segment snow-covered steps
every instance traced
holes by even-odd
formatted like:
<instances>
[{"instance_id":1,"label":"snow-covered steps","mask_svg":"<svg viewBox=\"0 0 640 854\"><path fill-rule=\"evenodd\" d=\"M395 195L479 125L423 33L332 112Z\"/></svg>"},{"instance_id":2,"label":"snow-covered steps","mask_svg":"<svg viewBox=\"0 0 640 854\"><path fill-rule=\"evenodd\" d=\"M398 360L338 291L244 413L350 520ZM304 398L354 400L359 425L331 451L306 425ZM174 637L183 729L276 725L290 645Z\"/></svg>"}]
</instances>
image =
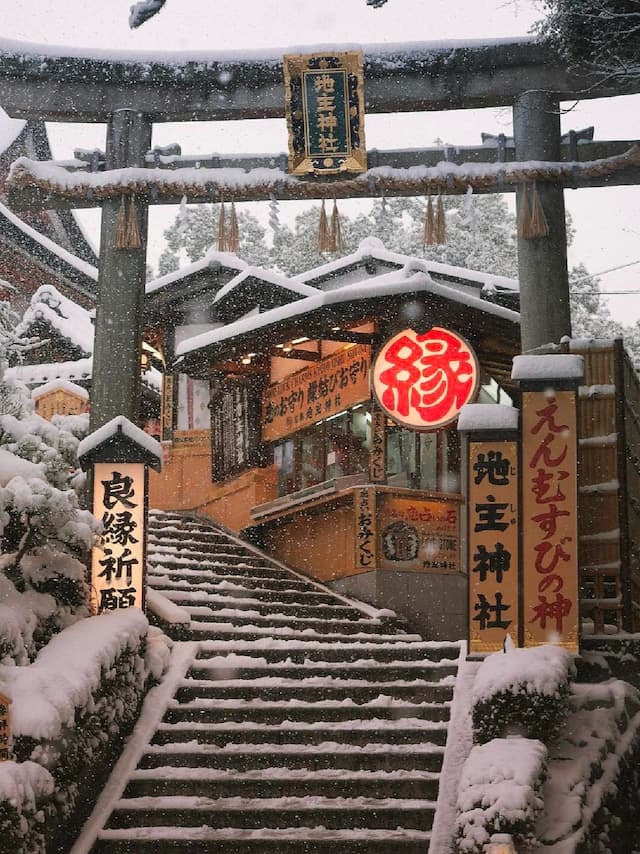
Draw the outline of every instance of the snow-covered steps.
<instances>
[{"instance_id":1,"label":"snow-covered steps","mask_svg":"<svg viewBox=\"0 0 640 854\"><path fill-rule=\"evenodd\" d=\"M105 854L204 852L243 854L427 854L461 649L457 643L430 643L405 631L392 615L351 602L286 567L214 525L173 514L151 514L148 584L190 617L187 638L195 643L189 667L174 678L169 699L152 737L138 756L93 850Z\"/></svg>"}]
</instances>

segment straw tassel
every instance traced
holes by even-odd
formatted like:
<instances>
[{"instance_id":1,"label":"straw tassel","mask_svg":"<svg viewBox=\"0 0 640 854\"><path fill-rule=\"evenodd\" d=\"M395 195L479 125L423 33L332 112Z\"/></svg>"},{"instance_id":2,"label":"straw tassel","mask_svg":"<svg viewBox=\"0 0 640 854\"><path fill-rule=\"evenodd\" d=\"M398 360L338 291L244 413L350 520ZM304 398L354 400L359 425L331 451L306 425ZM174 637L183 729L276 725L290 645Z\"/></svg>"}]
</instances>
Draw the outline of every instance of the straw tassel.
<instances>
[{"instance_id":1,"label":"straw tassel","mask_svg":"<svg viewBox=\"0 0 640 854\"><path fill-rule=\"evenodd\" d=\"M229 228L226 246L229 252L237 253L239 246L239 228L235 205L235 201L232 201L231 206Z\"/></svg>"},{"instance_id":2,"label":"straw tassel","mask_svg":"<svg viewBox=\"0 0 640 854\"><path fill-rule=\"evenodd\" d=\"M323 200L320 213L318 237L318 249L320 253L328 252L331 251L331 244L332 240L329 228L329 225L326 213L325 200Z\"/></svg>"},{"instance_id":3,"label":"straw tassel","mask_svg":"<svg viewBox=\"0 0 640 854\"><path fill-rule=\"evenodd\" d=\"M446 229L446 219L442 197L439 193L438 197L435 220L435 238L437 244L446 244L447 240Z\"/></svg>"},{"instance_id":4,"label":"straw tassel","mask_svg":"<svg viewBox=\"0 0 640 854\"><path fill-rule=\"evenodd\" d=\"M343 251L343 240L339 215L336 201L334 198L331 220L331 227L330 231L331 241L331 247L333 252Z\"/></svg>"},{"instance_id":5,"label":"straw tassel","mask_svg":"<svg viewBox=\"0 0 640 854\"><path fill-rule=\"evenodd\" d=\"M529 238L538 238L547 237L549 233L549 228L536 185L534 180L531 204L531 214L529 224Z\"/></svg>"},{"instance_id":6,"label":"straw tassel","mask_svg":"<svg viewBox=\"0 0 640 854\"><path fill-rule=\"evenodd\" d=\"M225 252L227 247L226 234L226 214L224 201L222 201L220 208L218 223L217 244L218 251Z\"/></svg>"},{"instance_id":7,"label":"straw tassel","mask_svg":"<svg viewBox=\"0 0 640 854\"><path fill-rule=\"evenodd\" d=\"M429 193L427 200L423 232L423 246L430 246L435 245L436 241L435 236L435 219L431 195Z\"/></svg>"},{"instance_id":8,"label":"straw tassel","mask_svg":"<svg viewBox=\"0 0 640 854\"><path fill-rule=\"evenodd\" d=\"M123 250L127 248L127 224L125 198L121 195L121 201L116 222L115 248L119 250Z\"/></svg>"},{"instance_id":9,"label":"straw tassel","mask_svg":"<svg viewBox=\"0 0 640 854\"><path fill-rule=\"evenodd\" d=\"M519 200L517 223L517 236L522 239L529 239L530 215L530 210L528 189L528 185L524 183L521 188Z\"/></svg>"},{"instance_id":10,"label":"straw tassel","mask_svg":"<svg viewBox=\"0 0 640 854\"><path fill-rule=\"evenodd\" d=\"M129 208L129 212L126 233L126 249L136 250L142 248L142 242L139 228L137 210L135 200L135 196L132 196Z\"/></svg>"}]
</instances>

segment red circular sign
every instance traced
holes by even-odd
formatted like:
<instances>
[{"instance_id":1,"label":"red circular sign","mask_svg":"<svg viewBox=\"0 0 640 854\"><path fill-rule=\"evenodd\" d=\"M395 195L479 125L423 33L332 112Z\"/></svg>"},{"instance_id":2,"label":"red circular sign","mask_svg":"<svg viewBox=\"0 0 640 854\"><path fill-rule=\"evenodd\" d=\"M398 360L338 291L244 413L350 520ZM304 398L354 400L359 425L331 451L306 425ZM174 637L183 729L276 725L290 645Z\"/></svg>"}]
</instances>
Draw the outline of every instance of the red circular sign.
<instances>
[{"instance_id":1,"label":"red circular sign","mask_svg":"<svg viewBox=\"0 0 640 854\"><path fill-rule=\"evenodd\" d=\"M373 391L378 402L389 417L399 424L414 430L434 430L448 424L457 417L462 406L470 402L475 396L479 385L480 367L475 353L464 339L455 333L440 327L434 327L424 334L419 334L411 329L404 330L385 342L375 359L372 369Z\"/></svg>"}]
</instances>

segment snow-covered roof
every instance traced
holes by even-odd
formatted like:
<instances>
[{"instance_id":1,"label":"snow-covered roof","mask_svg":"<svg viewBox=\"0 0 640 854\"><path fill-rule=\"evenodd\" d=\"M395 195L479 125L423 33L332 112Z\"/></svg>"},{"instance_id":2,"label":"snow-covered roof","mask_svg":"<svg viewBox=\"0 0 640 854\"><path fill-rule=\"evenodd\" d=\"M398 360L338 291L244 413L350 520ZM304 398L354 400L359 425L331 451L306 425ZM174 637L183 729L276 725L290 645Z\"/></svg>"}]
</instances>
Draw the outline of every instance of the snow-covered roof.
<instances>
[{"instance_id":1,"label":"snow-covered roof","mask_svg":"<svg viewBox=\"0 0 640 854\"><path fill-rule=\"evenodd\" d=\"M93 362L93 356L72 361L29 365L19 365L5 369L5 378L21 382L30 387L40 385L58 379L79 383L86 383L91 382ZM156 368L152 368L141 375L142 384L159 393L162 385L162 375Z\"/></svg>"},{"instance_id":2,"label":"snow-covered roof","mask_svg":"<svg viewBox=\"0 0 640 854\"><path fill-rule=\"evenodd\" d=\"M584 356L575 354L537 354L516 356L513 361L512 379L517 381L556 380L569 379L582 380L584 376Z\"/></svg>"},{"instance_id":3,"label":"snow-covered roof","mask_svg":"<svg viewBox=\"0 0 640 854\"><path fill-rule=\"evenodd\" d=\"M315 283L331 277L349 268L366 263L371 258L401 268L412 262L420 262L425 270L432 274L458 280L462 280L483 287L515 291L519 290L518 280L503 276L471 270L426 259L394 252L387 249L379 238L370 236L361 241L356 251L294 276L292 280L301 283Z\"/></svg>"},{"instance_id":4,"label":"snow-covered roof","mask_svg":"<svg viewBox=\"0 0 640 854\"><path fill-rule=\"evenodd\" d=\"M0 107L0 155L4 153L16 139L25 127L27 121L23 120L13 119L8 116L4 110Z\"/></svg>"},{"instance_id":5,"label":"snow-covered roof","mask_svg":"<svg viewBox=\"0 0 640 854\"><path fill-rule=\"evenodd\" d=\"M458 420L457 429L461 432L489 430L513 430L518 428L519 418L519 410L511 406L502 404L481 404L475 403L465 405L461 408Z\"/></svg>"},{"instance_id":6,"label":"snow-covered roof","mask_svg":"<svg viewBox=\"0 0 640 854\"><path fill-rule=\"evenodd\" d=\"M37 243L44 249L53 254L74 270L92 281L97 283L98 275L97 268L68 251L27 224L2 203L0 203L0 217L5 219L29 238Z\"/></svg>"},{"instance_id":7,"label":"snow-covered roof","mask_svg":"<svg viewBox=\"0 0 640 854\"><path fill-rule=\"evenodd\" d=\"M41 320L46 322L62 336L87 354L93 353L94 328L91 318L91 313L64 295L53 285L48 284L39 287L30 300L30 304L24 313L22 320L16 331L18 335L26 335L31 325Z\"/></svg>"},{"instance_id":8,"label":"snow-covered roof","mask_svg":"<svg viewBox=\"0 0 640 854\"><path fill-rule=\"evenodd\" d=\"M379 297L390 296L420 291L442 297L446 299L507 320L515 324L519 323L519 313L488 302L472 294L434 282L428 273L408 268L403 269L329 291L323 291L266 312L246 317L222 327L214 329L185 340L177 347L176 354L180 357L209 346L230 340L237 336L253 332L296 317L301 317L324 307Z\"/></svg>"},{"instance_id":9,"label":"snow-covered roof","mask_svg":"<svg viewBox=\"0 0 640 854\"><path fill-rule=\"evenodd\" d=\"M175 271L152 280L146 284L145 290L147 295L154 293L168 286L209 268L214 269L225 267L231 270L243 271L250 267L247 263L232 253L222 252L212 248L200 259L182 267Z\"/></svg>"},{"instance_id":10,"label":"snow-covered roof","mask_svg":"<svg viewBox=\"0 0 640 854\"><path fill-rule=\"evenodd\" d=\"M119 415L88 435L79 443L77 451L79 462L91 455L101 448L120 436L124 437L132 443L140 448L155 460L159 469L162 463L162 448L159 442L125 417L126 416Z\"/></svg>"},{"instance_id":11,"label":"snow-covered roof","mask_svg":"<svg viewBox=\"0 0 640 854\"><path fill-rule=\"evenodd\" d=\"M311 296L317 293L317 289L279 273L256 266L249 266L223 286L215 295L214 304L220 302L249 279L263 281L267 283L286 290L302 297Z\"/></svg>"},{"instance_id":12,"label":"snow-covered roof","mask_svg":"<svg viewBox=\"0 0 640 854\"><path fill-rule=\"evenodd\" d=\"M33 389L30 396L35 400L51 392L62 390L69 392L85 400L89 400L89 394L85 388L67 380L61 379L55 379L51 381Z\"/></svg>"}]
</instances>

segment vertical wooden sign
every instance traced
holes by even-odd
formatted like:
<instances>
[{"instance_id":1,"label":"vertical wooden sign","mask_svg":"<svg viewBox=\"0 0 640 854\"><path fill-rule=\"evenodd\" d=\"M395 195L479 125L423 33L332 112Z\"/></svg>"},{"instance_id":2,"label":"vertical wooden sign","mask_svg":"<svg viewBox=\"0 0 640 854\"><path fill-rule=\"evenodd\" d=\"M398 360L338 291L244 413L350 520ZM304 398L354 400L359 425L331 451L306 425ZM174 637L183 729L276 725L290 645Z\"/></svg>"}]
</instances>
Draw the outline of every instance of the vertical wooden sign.
<instances>
[{"instance_id":1,"label":"vertical wooden sign","mask_svg":"<svg viewBox=\"0 0 640 854\"><path fill-rule=\"evenodd\" d=\"M376 544L377 540L376 519L376 496L375 489L367 487L354 491L355 538L355 568L359 570L376 569L377 563Z\"/></svg>"},{"instance_id":2,"label":"vertical wooden sign","mask_svg":"<svg viewBox=\"0 0 640 854\"><path fill-rule=\"evenodd\" d=\"M386 415L379 407L374 404L372 408L371 441L371 448L369 472L372 483L382 483L386 482Z\"/></svg>"},{"instance_id":3,"label":"vertical wooden sign","mask_svg":"<svg viewBox=\"0 0 640 854\"><path fill-rule=\"evenodd\" d=\"M509 634L517 645L519 632L518 556L519 550L518 517L518 442L497 440L469 441L468 534L469 598L469 623L470 653L486 653L502 650L505 635Z\"/></svg>"},{"instance_id":4,"label":"vertical wooden sign","mask_svg":"<svg viewBox=\"0 0 640 854\"><path fill-rule=\"evenodd\" d=\"M174 374L166 373L163 377L162 393L161 400L161 441L171 441L173 437L174 387Z\"/></svg>"},{"instance_id":5,"label":"vertical wooden sign","mask_svg":"<svg viewBox=\"0 0 640 854\"><path fill-rule=\"evenodd\" d=\"M576 394L574 390L550 391L523 391L522 410L522 468L524 603L524 646L535 646L546 643L558 644L577 653L579 642L577 451Z\"/></svg>"},{"instance_id":6,"label":"vertical wooden sign","mask_svg":"<svg viewBox=\"0 0 640 854\"><path fill-rule=\"evenodd\" d=\"M144 463L99 462L94 464L93 477L93 514L103 522L103 531L97 545L93 548L91 582L96 613L135 607L144 609L145 579L144 567L145 561L144 549L148 474Z\"/></svg>"}]
</instances>

